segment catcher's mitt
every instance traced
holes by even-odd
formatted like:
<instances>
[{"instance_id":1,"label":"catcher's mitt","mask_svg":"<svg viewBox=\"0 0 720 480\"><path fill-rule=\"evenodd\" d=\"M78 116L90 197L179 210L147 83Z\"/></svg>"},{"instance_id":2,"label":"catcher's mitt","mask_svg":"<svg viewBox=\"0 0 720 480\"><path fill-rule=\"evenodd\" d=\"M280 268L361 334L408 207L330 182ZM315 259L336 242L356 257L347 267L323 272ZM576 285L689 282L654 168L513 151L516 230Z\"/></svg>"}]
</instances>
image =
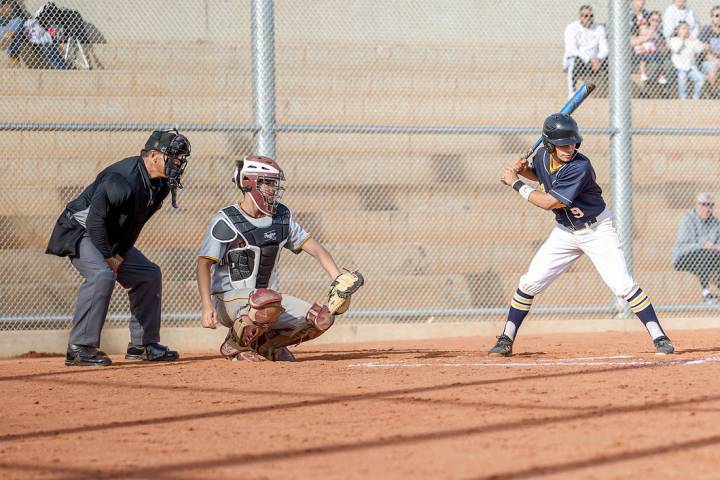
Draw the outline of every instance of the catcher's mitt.
<instances>
[{"instance_id":1,"label":"catcher's mitt","mask_svg":"<svg viewBox=\"0 0 720 480\"><path fill-rule=\"evenodd\" d=\"M347 311L350 305L351 295L361 287L364 283L364 279L361 273L357 271L346 271L338 276L331 284L328 296L328 309L332 315L339 315Z\"/></svg>"}]
</instances>

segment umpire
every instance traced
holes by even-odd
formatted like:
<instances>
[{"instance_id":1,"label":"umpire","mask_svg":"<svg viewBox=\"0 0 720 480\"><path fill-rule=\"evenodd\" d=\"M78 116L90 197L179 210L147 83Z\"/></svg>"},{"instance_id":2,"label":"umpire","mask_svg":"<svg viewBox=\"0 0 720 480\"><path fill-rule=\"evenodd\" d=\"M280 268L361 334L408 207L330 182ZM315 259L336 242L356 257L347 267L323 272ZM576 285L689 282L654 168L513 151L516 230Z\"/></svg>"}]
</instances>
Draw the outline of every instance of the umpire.
<instances>
[{"instance_id":1,"label":"umpire","mask_svg":"<svg viewBox=\"0 0 720 480\"><path fill-rule=\"evenodd\" d=\"M73 266L85 279L79 289L65 363L69 366L111 365L111 359L99 349L101 333L107 314L112 293L116 280L128 291L131 312L130 325L131 342L128 346L126 358L150 361L167 361L179 359L179 354L158 343L161 319L162 277L160 268L145 257L134 245L145 224L161 207L164 199L171 193L173 206L176 207L176 190L182 187L181 180L191 149L189 140L176 130L152 132L139 156L126 158L105 168L91 184L75 199L70 202L58 219L50 238L46 253L69 258Z\"/></svg>"}]
</instances>

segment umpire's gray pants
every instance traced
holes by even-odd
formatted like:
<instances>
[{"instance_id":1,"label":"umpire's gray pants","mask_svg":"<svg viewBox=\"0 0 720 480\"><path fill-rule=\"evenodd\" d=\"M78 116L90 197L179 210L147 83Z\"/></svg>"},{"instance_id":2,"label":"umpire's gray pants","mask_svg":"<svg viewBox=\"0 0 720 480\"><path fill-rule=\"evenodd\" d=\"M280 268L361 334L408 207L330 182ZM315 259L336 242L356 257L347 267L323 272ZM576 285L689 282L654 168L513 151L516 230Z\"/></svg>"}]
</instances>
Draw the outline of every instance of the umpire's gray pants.
<instances>
[{"instance_id":1,"label":"umpire's gray pants","mask_svg":"<svg viewBox=\"0 0 720 480\"><path fill-rule=\"evenodd\" d=\"M71 258L71 263L85 279L79 289L74 317L69 339L70 344L99 347L102 329L107 315L111 297L116 281L128 290L131 314L129 326L131 342L136 345L145 345L150 343L159 342L159 332L161 319L162 277L160 267L149 260L137 249L133 247L127 254L116 275L107 264L104 258L94 245L88 236L84 236L80 243L77 257Z\"/></svg>"}]
</instances>

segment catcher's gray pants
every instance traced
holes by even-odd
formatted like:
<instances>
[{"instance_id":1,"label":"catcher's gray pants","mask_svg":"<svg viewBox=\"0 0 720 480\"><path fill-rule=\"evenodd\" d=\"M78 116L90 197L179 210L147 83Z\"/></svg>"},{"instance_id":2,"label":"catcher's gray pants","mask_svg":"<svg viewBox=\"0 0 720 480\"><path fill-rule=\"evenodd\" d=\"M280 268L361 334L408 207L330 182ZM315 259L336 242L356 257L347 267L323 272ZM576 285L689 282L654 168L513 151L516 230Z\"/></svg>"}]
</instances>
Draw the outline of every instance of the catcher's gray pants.
<instances>
[{"instance_id":1,"label":"catcher's gray pants","mask_svg":"<svg viewBox=\"0 0 720 480\"><path fill-rule=\"evenodd\" d=\"M116 281L128 290L131 315L129 326L131 342L136 345L145 345L150 343L159 342L159 333L161 318L162 278L160 267L149 260L137 249L133 247L127 254L116 275L108 265L88 236L84 236L79 245L78 256L71 259L71 263L85 279L79 290L69 343L73 344L99 347L102 328L106 318L111 297Z\"/></svg>"},{"instance_id":2,"label":"catcher's gray pants","mask_svg":"<svg viewBox=\"0 0 720 480\"><path fill-rule=\"evenodd\" d=\"M248 298L252 290L232 290L230 291L213 295L213 302L217 317L219 323L229 328L231 327L234 320L240 315L247 312L248 308ZM271 330L301 330L307 328L306 315L312 305L309 303L290 295L282 294L282 305L285 310L280 316L278 320L271 328Z\"/></svg>"}]
</instances>

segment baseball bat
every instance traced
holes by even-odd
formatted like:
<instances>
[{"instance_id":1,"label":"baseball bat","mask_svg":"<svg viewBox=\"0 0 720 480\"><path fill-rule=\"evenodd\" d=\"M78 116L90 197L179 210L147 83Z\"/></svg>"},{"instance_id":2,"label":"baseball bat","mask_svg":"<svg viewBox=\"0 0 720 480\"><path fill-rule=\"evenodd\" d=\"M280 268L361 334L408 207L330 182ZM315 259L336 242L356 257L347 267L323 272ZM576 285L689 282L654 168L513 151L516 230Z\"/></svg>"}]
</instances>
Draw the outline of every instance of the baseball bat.
<instances>
[{"instance_id":1,"label":"baseball bat","mask_svg":"<svg viewBox=\"0 0 720 480\"><path fill-rule=\"evenodd\" d=\"M584 82L562 108L559 113L568 114L572 114L592 92L595 88L594 84L590 82ZM522 157L526 160L532 156L535 151L540 145L542 142L542 137L539 137L528 152Z\"/></svg>"}]
</instances>

